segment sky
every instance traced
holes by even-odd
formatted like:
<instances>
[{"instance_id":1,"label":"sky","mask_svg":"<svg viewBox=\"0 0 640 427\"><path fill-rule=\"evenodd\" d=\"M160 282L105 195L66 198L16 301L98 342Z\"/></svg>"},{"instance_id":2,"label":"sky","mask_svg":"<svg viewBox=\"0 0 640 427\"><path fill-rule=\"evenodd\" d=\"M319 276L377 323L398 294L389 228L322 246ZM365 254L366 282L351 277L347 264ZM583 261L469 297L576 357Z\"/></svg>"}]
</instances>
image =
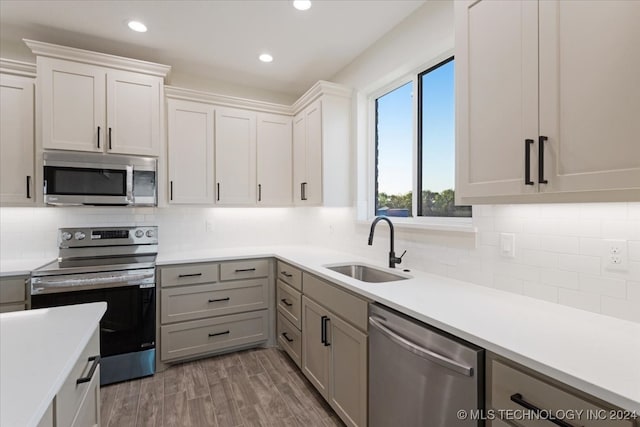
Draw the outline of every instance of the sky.
<instances>
[{"instance_id":1,"label":"sky","mask_svg":"<svg viewBox=\"0 0 640 427\"><path fill-rule=\"evenodd\" d=\"M423 190L440 191L454 188L455 164L454 90L453 83L454 60L422 76L423 92ZM417 96L417 88L410 82L378 99L378 178L379 192L390 194L403 194L412 190L413 161L412 156L413 123L412 106L412 96Z\"/></svg>"}]
</instances>

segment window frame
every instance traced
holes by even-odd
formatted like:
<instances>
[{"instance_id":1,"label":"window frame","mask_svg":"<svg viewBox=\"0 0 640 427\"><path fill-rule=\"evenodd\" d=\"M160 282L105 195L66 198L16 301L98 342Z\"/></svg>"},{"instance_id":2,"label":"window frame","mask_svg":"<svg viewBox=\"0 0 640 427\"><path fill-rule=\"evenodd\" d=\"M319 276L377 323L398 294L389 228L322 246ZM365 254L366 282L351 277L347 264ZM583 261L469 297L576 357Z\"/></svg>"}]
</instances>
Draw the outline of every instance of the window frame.
<instances>
[{"instance_id":1,"label":"window frame","mask_svg":"<svg viewBox=\"0 0 640 427\"><path fill-rule=\"evenodd\" d=\"M366 213L362 212L363 204L359 208L358 217L368 222L375 218L376 200L376 161L377 117L376 100L381 97L412 81L412 125L412 216L408 218L398 217L392 217L393 222L401 227L431 229L445 231L475 232L473 225L473 212L471 217L437 217L417 216L419 203L421 198L418 193L420 174L418 164L422 162L420 155L421 151L420 142L419 115L421 111L419 84L421 76L454 58L454 50L449 50L412 70L404 73L400 76L386 79L364 94L367 111L367 120L366 124L367 132L366 144L367 158Z\"/></svg>"}]
</instances>

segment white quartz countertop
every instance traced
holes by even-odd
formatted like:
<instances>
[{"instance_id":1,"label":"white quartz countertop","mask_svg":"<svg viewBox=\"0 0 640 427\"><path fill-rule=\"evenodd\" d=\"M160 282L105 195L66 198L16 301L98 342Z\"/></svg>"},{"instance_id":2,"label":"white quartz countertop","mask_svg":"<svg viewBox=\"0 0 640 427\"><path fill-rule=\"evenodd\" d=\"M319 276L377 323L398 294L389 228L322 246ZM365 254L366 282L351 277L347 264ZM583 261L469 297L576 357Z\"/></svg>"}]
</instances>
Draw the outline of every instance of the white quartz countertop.
<instances>
[{"instance_id":1,"label":"white quartz countertop","mask_svg":"<svg viewBox=\"0 0 640 427\"><path fill-rule=\"evenodd\" d=\"M105 302L15 312L0 314L0 425L4 427L28 427L37 425L72 369L95 330L107 307Z\"/></svg>"},{"instance_id":2,"label":"white quartz countertop","mask_svg":"<svg viewBox=\"0 0 640 427\"><path fill-rule=\"evenodd\" d=\"M35 258L37 259L0 260L0 277L16 276L23 275L29 275L34 270L52 261L52 258Z\"/></svg>"},{"instance_id":3,"label":"white quartz countertop","mask_svg":"<svg viewBox=\"0 0 640 427\"><path fill-rule=\"evenodd\" d=\"M415 270L408 273L412 279L385 283L365 283L329 270L325 265L355 262L373 265L369 260L352 255L318 248L302 247L259 247L255 248L230 248L178 253L159 253L158 265L192 262L221 261L242 258L275 257L340 285L356 293L430 324L491 351L622 408L640 414L640 324L606 316Z\"/></svg>"}]
</instances>

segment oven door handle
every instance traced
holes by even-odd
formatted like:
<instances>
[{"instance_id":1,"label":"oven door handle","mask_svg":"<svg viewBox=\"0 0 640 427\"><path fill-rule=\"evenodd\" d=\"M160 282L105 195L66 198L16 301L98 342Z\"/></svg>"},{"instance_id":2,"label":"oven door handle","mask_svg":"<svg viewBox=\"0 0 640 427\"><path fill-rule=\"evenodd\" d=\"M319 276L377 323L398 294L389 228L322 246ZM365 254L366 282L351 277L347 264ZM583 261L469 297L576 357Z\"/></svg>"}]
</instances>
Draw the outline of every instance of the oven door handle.
<instances>
[{"instance_id":1,"label":"oven door handle","mask_svg":"<svg viewBox=\"0 0 640 427\"><path fill-rule=\"evenodd\" d=\"M78 290L86 288L94 288L98 286L103 287L115 287L134 286L137 284L131 282L140 281L154 277L154 272L131 274L127 275L106 277L95 277L87 278L51 280L52 279L43 280L39 280L32 282L32 294L55 292L60 292L64 290Z\"/></svg>"}]
</instances>

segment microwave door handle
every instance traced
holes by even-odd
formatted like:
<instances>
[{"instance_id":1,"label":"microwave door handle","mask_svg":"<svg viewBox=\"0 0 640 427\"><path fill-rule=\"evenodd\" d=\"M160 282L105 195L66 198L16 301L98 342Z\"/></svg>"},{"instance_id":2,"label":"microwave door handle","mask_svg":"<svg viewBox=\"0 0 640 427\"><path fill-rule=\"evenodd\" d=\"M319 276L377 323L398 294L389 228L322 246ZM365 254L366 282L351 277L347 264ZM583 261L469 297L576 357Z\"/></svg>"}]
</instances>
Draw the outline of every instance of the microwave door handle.
<instances>
[{"instance_id":1,"label":"microwave door handle","mask_svg":"<svg viewBox=\"0 0 640 427\"><path fill-rule=\"evenodd\" d=\"M134 203L133 192L133 166L129 165L127 166L126 167L126 200L129 204L133 204Z\"/></svg>"}]
</instances>

